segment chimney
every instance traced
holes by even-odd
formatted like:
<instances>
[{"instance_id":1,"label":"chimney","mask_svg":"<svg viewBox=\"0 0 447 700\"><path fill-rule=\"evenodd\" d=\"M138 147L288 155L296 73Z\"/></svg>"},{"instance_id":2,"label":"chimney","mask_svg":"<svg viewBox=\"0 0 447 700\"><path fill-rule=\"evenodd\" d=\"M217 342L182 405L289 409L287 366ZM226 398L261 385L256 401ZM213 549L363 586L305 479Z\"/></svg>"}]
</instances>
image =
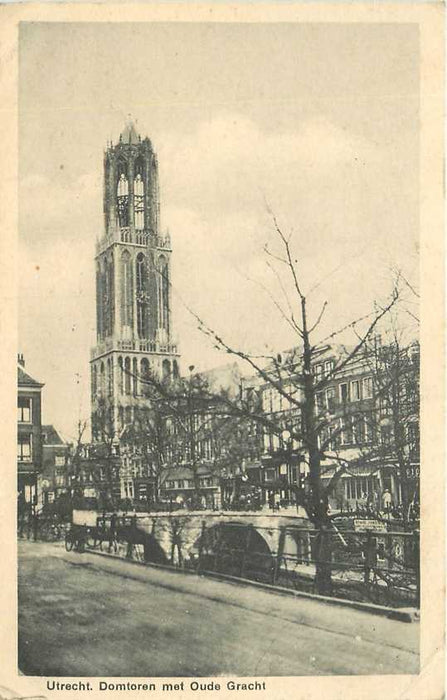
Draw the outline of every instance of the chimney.
<instances>
[{"instance_id":1,"label":"chimney","mask_svg":"<svg viewBox=\"0 0 447 700\"><path fill-rule=\"evenodd\" d=\"M18 363L21 367L25 368L25 362L24 357L22 353L19 353L18 356Z\"/></svg>"}]
</instances>

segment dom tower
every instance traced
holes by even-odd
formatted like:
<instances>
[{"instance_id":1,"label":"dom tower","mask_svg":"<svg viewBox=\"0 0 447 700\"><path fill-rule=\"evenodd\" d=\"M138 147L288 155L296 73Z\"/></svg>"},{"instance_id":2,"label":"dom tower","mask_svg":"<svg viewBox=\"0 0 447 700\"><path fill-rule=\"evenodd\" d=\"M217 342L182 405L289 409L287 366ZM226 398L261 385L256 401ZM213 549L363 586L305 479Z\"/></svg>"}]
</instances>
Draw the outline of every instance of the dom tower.
<instances>
[{"instance_id":1,"label":"dom tower","mask_svg":"<svg viewBox=\"0 0 447 700\"><path fill-rule=\"evenodd\" d=\"M133 423L135 410L146 402L144 378L151 372L166 376L178 374L178 354L172 339L170 279L171 249L169 234L164 235L160 232L158 173L157 157L148 138L141 139L132 122L128 122L115 145L108 145L104 157L104 234L97 244L96 257L96 285L97 343L91 354L92 418L92 434L94 442L104 440L104 433L119 438L125 426Z\"/></svg>"}]
</instances>

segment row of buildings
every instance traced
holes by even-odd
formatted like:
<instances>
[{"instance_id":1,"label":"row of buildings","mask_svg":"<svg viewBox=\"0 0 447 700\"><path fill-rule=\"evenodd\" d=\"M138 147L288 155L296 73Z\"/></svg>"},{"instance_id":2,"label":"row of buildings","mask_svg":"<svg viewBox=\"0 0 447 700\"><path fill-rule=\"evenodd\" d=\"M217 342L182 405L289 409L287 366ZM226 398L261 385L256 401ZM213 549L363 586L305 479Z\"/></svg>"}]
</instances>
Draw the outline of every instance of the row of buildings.
<instances>
[{"instance_id":1,"label":"row of buildings","mask_svg":"<svg viewBox=\"0 0 447 700\"><path fill-rule=\"evenodd\" d=\"M211 372L198 386L191 376L182 386L193 385L186 408L177 418L177 428L172 430L175 417L169 408L161 417L149 408L151 399L146 396L147 412L146 422L127 424L118 437L111 431L110 438L79 445L66 445L52 425L41 425L41 399L42 385L25 372L23 357L18 360L18 488L20 504L49 505L65 494L85 507L150 509L154 507L261 508L295 506L306 488L309 470L306 450L301 436L300 393L300 375L293 363L286 360L275 368L275 382L244 377L235 363ZM371 356L357 358L333 375L334 368L340 361L340 348L326 347L317 358L314 368L314 381L325 385L320 392L316 392L315 417L323 425L318 433L322 456L321 469L323 483L327 484L343 465L344 470L330 496L332 509L343 510L369 505L375 511L384 509L384 494L389 494L388 503L395 506L419 500L419 355L417 343L399 352L399 375L390 378L390 372L396 373L396 359L383 360L390 346L380 347L371 365ZM205 404L210 396L220 396L225 386L224 403L242 408L240 414L216 412ZM389 370L375 366L381 358ZM251 397L250 409L245 399L249 393Z\"/></svg>"},{"instance_id":2,"label":"row of buildings","mask_svg":"<svg viewBox=\"0 0 447 700\"><path fill-rule=\"evenodd\" d=\"M63 492L76 501L101 508L110 507L198 506L211 508L232 507L284 507L298 503L309 484L308 448L303 430L303 368L300 348L276 357L254 377L244 376L236 363L201 375L190 366L188 376L181 377L179 352L173 330L171 287L171 238L161 229L157 156L149 139L140 137L133 123L129 121L115 144L109 143L104 153L104 229L95 247L97 342L91 353L91 444L65 445L51 426L41 427L41 384L25 373L23 358L19 358L18 441L19 498L23 502L48 503ZM315 391L314 411L321 457L322 480L337 482L330 496L330 507L342 509L366 504L379 510L385 502L397 504L417 499L419 465L419 344L400 345L395 339L382 343L377 335L352 355L344 346L327 345L312 352L312 368Z\"/></svg>"},{"instance_id":3,"label":"row of buildings","mask_svg":"<svg viewBox=\"0 0 447 700\"><path fill-rule=\"evenodd\" d=\"M34 507L42 508L67 492L71 448L60 436L53 425L42 425L42 391L44 384L31 377L25 370L25 358L20 353L17 365L17 457L18 503L19 510Z\"/></svg>"}]
</instances>

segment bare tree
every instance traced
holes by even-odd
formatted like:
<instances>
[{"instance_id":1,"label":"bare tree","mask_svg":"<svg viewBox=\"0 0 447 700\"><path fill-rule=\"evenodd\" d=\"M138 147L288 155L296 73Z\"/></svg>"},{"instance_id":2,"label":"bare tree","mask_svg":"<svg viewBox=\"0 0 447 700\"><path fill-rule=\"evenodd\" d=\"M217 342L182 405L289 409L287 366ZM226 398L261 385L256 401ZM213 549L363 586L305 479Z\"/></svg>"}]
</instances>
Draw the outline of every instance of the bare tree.
<instances>
[{"instance_id":1,"label":"bare tree","mask_svg":"<svg viewBox=\"0 0 447 700\"><path fill-rule=\"evenodd\" d=\"M419 351L419 343L415 341L405 342L402 334L394 328L391 338L386 343L374 344L370 349L368 357L373 373L376 398L376 407L371 416L371 429L376 435L376 449L378 458L383 462L387 461L394 464L401 491L402 511L401 515L406 529L410 527L410 506L419 500L419 410L420 406L419 387L420 378Z\"/></svg>"},{"instance_id":2,"label":"bare tree","mask_svg":"<svg viewBox=\"0 0 447 700\"><path fill-rule=\"evenodd\" d=\"M116 509L119 501L117 494L119 489L120 477L119 457L117 453L115 433L112 410L104 397L100 397L92 415L92 433L96 441L90 446L88 458L84 461L84 467L88 480L96 491L99 509Z\"/></svg>"},{"instance_id":3,"label":"bare tree","mask_svg":"<svg viewBox=\"0 0 447 700\"><path fill-rule=\"evenodd\" d=\"M309 319L308 298L301 283L299 266L292 252L291 241L283 232L274 216L273 221L279 248L277 253L265 247L268 264L279 282L283 295L282 302L269 294L279 314L291 329L296 339L296 349L286 357L280 356L256 356L233 346L224 339L200 317L194 314L200 328L210 339L215 347L242 360L262 384L273 389L287 407L287 411L282 411L280 417L253 409L243 402L231 402L233 411L257 421L279 437L286 426L293 440L300 444L308 462L308 488L302 501L310 520L318 531L316 559L316 588L321 593L327 593L331 588L330 559L330 539L326 534L331 525L327 500L341 477L352 464L340 457L332 479L322 480L322 463L328 456L335 457L329 448L342 428L338 428L326 439L323 434L331 427L331 418L318 416L315 397L365 352L368 342L375 333L379 323L387 316L399 298L398 286L394 286L390 296L384 304L362 318L356 320L322 340L314 340L327 306L325 301L314 320ZM350 327L355 329L357 336L356 342L339 357L329 371L317 378L312 370L323 345ZM284 281L288 277L291 282L292 296L287 293Z\"/></svg>"}]
</instances>

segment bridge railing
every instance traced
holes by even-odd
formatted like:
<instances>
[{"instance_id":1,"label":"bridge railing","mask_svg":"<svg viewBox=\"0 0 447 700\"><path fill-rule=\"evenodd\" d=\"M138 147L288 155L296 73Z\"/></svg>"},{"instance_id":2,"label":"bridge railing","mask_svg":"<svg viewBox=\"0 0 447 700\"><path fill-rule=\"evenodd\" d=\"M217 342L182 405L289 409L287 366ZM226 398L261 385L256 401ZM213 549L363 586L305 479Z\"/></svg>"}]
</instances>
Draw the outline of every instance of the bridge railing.
<instances>
[{"instance_id":1,"label":"bridge railing","mask_svg":"<svg viewBox=\"0 0 447 700\"><path fill-rule=\"evenodd\" d=\"M317 592L315 583L317 571L324 569L327 575L327 586L325 593L332 596L389 605L419 605L420 594L419 565L419 533L393 532L361 532L350 530L320 531L308 528L288 526L277 528L266 527L246 528L247 532L243 534L239 525L228 523L213 529L212 537L204 531L197 565L199 570L220 573L310 592ZM271 540L272 529L277 530L277 548L275 552L268 551L260 544L263 531L267 529ZM324 535L324 547L320 546Z\"/></svg>"}]
</instances>

